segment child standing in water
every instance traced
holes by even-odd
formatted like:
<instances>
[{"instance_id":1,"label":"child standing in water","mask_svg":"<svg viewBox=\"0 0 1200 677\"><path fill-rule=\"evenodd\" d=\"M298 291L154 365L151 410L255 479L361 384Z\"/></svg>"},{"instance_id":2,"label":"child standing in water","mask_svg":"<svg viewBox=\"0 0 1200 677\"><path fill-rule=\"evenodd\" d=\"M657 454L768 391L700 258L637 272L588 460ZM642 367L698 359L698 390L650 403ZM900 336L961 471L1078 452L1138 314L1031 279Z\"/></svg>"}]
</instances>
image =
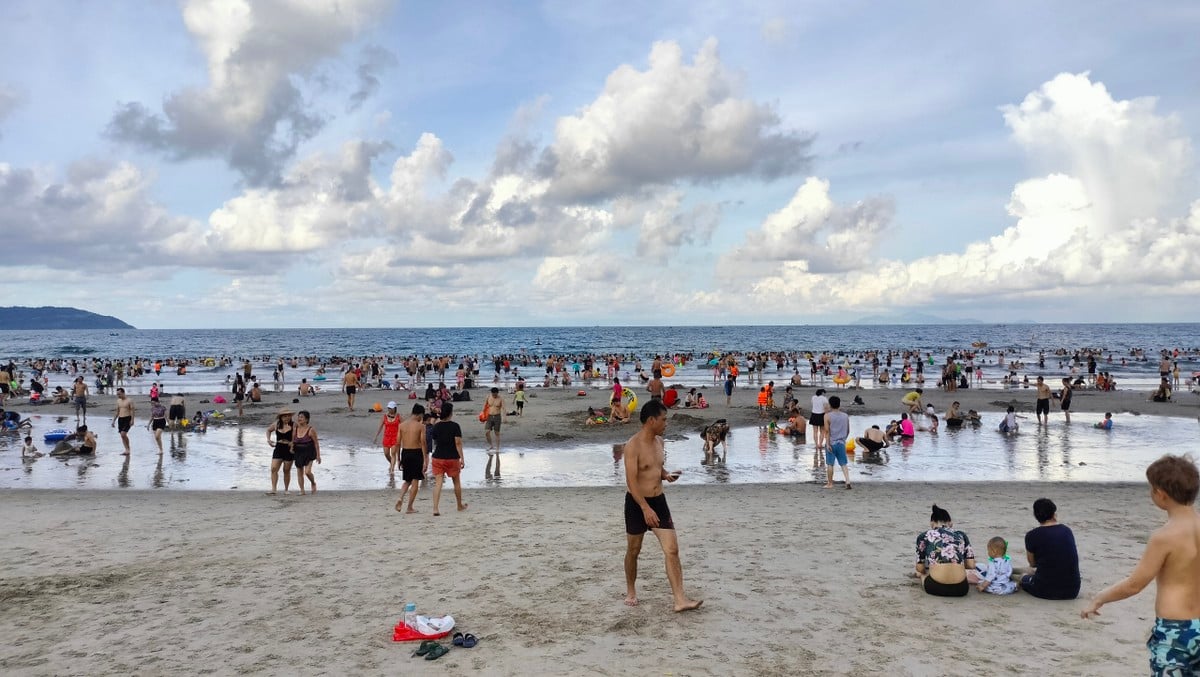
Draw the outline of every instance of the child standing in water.
<instances>
[{"instance_id":1,"label":"child standing in water","mask_svg":"<svg viewBox=\"0 0 1200 677\"><path fill-rule=\"evenodd\" d=\"M978 564L975 571L968 571L968 580L982 592L999 595L1007 595L1016 592L1017 588L1016 583L1012 580L1013 568L1007 552L1007 541L1000 537L993 537L987 543L988 560L987 564Z\"/></svg>"}]
</instances>

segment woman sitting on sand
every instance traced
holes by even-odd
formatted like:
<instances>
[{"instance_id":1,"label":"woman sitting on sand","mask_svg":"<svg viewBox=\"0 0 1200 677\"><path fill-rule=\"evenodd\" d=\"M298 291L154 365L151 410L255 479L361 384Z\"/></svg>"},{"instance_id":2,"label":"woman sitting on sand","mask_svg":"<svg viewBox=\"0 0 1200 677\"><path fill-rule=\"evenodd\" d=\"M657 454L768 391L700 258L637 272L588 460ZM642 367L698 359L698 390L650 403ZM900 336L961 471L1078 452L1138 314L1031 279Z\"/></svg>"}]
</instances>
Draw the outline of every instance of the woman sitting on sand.
<instances>
[{"instance_id":1,"label":"woman sitting on sand","mask_svg":"<svg viewBox=\"0 0 1200 677\"><path fill-rule=\"evenodd\" d=\"M696 408L703 409L708 408L709 405L704 396L703 393L698 393L696 403Z\"/></svg>"},{"instance_id":2,"label":"woman sitting on sand","mask_svg":"<svg viewBox=\"0 0 1200 677\"><path fill-rule=\"evenodd\" d=\"M602 413L597 411L592 407L588 407L588 414L585 423L587 425L595 425L607 423L608 419Z\"/></svg>"},{"instance_id":3,"label":"woman sitting on sand","mask_svg":"<svg viewBox=\"0 0 1200 677\"><path fill-rule=\"evenodd\" d=\"M1158 388L1154 391L1149 399L1154 402L1168 402L1171 398L1172 392L1169 384L1167 378L1162 378Z\"/></svg>"},{"instance_id":4,"label":"woman sitting on sand","mask_svg":"<svg viewBox=\"0 0 1200 677\"><path fill-rule=\"evenodd\" d=\"M973 549L965 533L955 530L949 512L935 504L932 508L929 530L919 535L916 542L916 575L921 579L924 590L930 595L948 597L966 596L970 589L966 571L975 569L975 557Z\"/></svg>"}]
</instances>

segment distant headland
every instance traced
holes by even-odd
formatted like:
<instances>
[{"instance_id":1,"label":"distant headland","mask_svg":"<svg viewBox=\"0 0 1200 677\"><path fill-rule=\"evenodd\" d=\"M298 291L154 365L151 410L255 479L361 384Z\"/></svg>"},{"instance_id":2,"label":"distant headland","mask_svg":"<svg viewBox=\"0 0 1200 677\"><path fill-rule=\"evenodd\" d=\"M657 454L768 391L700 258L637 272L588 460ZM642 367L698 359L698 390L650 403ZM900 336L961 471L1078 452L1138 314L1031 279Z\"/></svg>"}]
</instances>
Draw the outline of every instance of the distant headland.
<instances>
[{"instance_id":1,"label":"distant headland","mask_svg":"<svg viewBox=\"0 0 1200 677\"><path fill-rule=\"evenodd\" d=\"M102 315L74 308L64 307L0 307L0 330L67 330L90 329L133 329L136 328L114 317Z\"/></svg>"}]
</instances>

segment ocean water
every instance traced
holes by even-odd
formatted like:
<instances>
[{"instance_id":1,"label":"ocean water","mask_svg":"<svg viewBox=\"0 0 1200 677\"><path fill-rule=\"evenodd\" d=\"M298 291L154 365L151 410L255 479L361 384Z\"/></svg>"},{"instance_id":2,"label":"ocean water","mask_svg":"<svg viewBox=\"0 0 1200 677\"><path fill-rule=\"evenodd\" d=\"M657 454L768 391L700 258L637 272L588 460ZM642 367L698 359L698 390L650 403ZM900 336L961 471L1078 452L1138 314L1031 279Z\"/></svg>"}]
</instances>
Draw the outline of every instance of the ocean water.
<instances>
[{"instance_id":1,"label":"ocean water","mask_svg":"<svg viewBox=\"0 0 1200 677\"><path fill-rule=\"evenodd\" d=\"M531 365L519 370L528 377L541 378L533 360L548 355L620 354L626 357L621 375L632 376L633 358L641 357L646 368L656 354L688 354L696 357L669 381L694 386L714 381L706 360L715 351L769 351L831 352L844 355L851 363L865 350L908 349L931 354L938 365L953 351L970 349L973 342L987 342L989 351L1004 351L1009 362L1017 358L1028 364L1023 374L1061 377L1069 370L1053 352L1089 347L1103 350L1114 361L1101 363L1097 369L1113 373L1119 386L1149 388L1157 382L1157 352L1162 349L1181 349L1180 366L1187 376L1200 370L1200 323L1178 324L1109 324L818 326L544 327L526 328L324 329L227 329L79 331L0 331L0 360L14 359L19 365L36 357L59 357L80 360L95 359L232 357L238 365L243 358L252 360L266 387L271 385L269 365L278 357L315 356L319 358L375 356L472 355L486 359L493 355L529 356ZM183 378L168 369L161 377L130 383L130 392L145 392L153 380L164 382L168 391L210 392L221 387L234 368L192 366ZM985 387L1003 387L995 355L978 355L976 362L984 365ZM313 369L287 370L287 383L291 388L302 378L316 375ZM768 378L791 375L787 369L780 375L772 364L764 374ZM490 382L494 375L485 362L480 381ZM1046 369L1037 369L1037 352L1045 351ZM1148 361L1130 357L1134 348L1146 351ZM868 364L861 385L873 388ZM50 376L54 386L71 378ZM512 380L512 373L499 375L501 380Z\"/></svg>"},{"instance_id":2,"label":"ocean water","mask_svg":"<svg viewBox=\"0 0 1200 677\"><path fill-rule=\"evenodd\" d=\"M1057 421L1048 426L1026 425L1018 435L1006 436L995 431L1000 415L986 416L980 426L918 434L913 442L894 445L885 452L882 463L867 463L861 453L852 457L852 482L927 481L1143 481L1145 466L1165 452L1178 453L1181 441L1194 441L1200 433L1200 421L1180 417L1118 416L1113 431L1095 430L1088 415L1077 414L1072 425ZM143 427L133 427L134 455L127 463L119 454L120 441L114 430L100 427L100 453L93 458L20 460L20 441L14 434L0 434L0 488L162 489L265 490L269 487L270 451L262 427L211 427L207 433L164 434L164 456L147 451L153 440ZM680 484L810 483L824 480L823 456L806 444L753 427L733 429L724 461L705 465L700 440L691 431L673 431L668 425L667 469L683 471ZM464 482L469 489L508 487L611 486L616 491L625 484L624 470L608 444L581 444L568 447L536 446L507 448L502 457L502 479L485 478L486 455L481 448L468 448ZM322 437L323 463L315 468L319 488L346 490L395 488L397 480L388 476L386 462L378 445ZM855 434L873 424L886 425L886 417L851 417ZM35 420L35 438L41 448L41 433L58 423L48 418Z\"/></svg>"}]
</instances>

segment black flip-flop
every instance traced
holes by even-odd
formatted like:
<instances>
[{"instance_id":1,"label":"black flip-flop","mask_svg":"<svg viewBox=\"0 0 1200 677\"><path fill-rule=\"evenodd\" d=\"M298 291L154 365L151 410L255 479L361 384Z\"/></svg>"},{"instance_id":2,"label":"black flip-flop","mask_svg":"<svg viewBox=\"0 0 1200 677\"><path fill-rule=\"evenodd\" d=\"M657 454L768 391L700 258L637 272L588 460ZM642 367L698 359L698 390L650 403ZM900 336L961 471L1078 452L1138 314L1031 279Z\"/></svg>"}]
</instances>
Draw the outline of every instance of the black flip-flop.
<instances>
[{"instance_id":1,"label":"black flip-flop","mask_svg":"<svg viewBox=\"0 0 1200 677\"><path fill-rule=\"evenodd\" d=\"M430 640L424 640L414 652L412 655L413 657L426 655L432 647L438 643Z\"/></svg>"},{"instance_id":2,"label":"black flip-flop","mask_svg":"<svg viewBox=\"0 0 1200 677\"><path fill-rule=\"evenodd\" d=\"M456 632L453 636L452 641L453 646L463 646L464 642L464 636L462 632Z\"/></svg>"},{"instance_id":3,"label":"black flip-flop","mask_svg":"<svg viewBox=\"0 0 1200 677\"><path fill-rule=\"evenodd\" d=\"M469 649L474 647L478 644L478 639L472 633L466 633L462 638L462 647Z\"/></svg>"},{"instance_id":4,"label":"black flip-flop","mask_svg":"<svg viewBox=\"0 0 1200 677\"><path fill-rule=\"evenodd\" d=\"M436 660L449 652L449 649L439 643L433 643L425 656L425 660L430 661Z\"/></svg>"}]
</instances>

